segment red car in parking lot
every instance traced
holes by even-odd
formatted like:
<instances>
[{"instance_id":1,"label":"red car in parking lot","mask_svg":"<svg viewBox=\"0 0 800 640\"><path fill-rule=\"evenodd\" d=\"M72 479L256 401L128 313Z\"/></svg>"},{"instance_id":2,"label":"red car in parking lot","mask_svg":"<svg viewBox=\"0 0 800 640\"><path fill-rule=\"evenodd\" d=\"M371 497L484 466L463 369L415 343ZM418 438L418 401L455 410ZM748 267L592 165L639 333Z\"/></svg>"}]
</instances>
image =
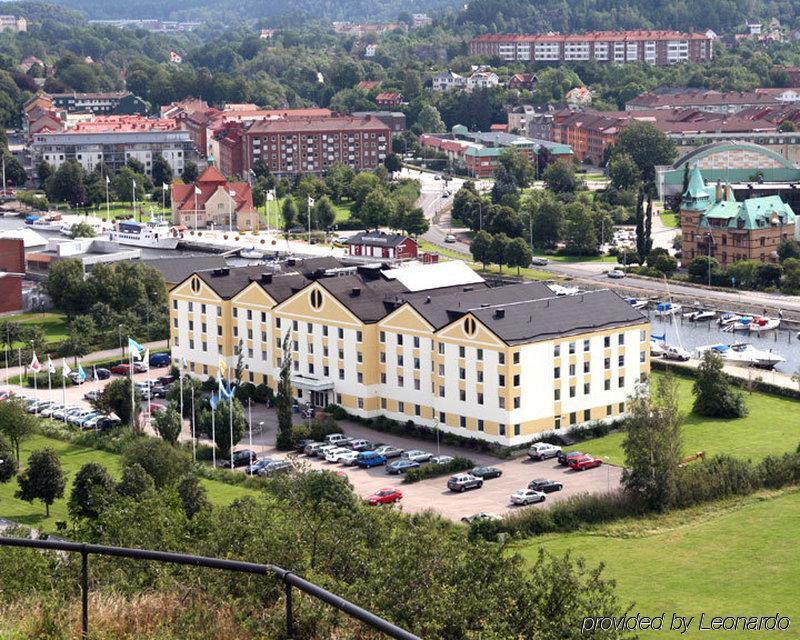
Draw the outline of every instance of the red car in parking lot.
<instances>
[{"instance_id":1,"label":"red car in parking lot","mask_svg":"<svg viewBox=\"0 0 800 640\"><path fill-rule=\"evenodd\" d=\"M398 502L402 499L402 494L399 490L386 488L388 489L381 489L369 496L366 500L369 505L374 506L381 504L392 504Z\"/></svg>"},{"instance_id":2,"label":"red car in parking lot","mask_svg":"<svg viewBox=\"0 0 800 640\"><path fill-rule=\"evenodd\" d=\"M568 464L573 470L580 471L601 466L603 464L602 460L589 455L585 455L580 457L571 459Z\"/></svg>"},{"instance_id":3,"label":"red car in parking lot","mask_svg":"<svg viewBox=\"0 0 800 640\"><path fill-rule=\"evenodd\" d=\"M129 375L130 371L130 364L124 364L120 363L115 365L110 368L110 370L113 374L124 375Z\"/></svg>"}]
</instances>

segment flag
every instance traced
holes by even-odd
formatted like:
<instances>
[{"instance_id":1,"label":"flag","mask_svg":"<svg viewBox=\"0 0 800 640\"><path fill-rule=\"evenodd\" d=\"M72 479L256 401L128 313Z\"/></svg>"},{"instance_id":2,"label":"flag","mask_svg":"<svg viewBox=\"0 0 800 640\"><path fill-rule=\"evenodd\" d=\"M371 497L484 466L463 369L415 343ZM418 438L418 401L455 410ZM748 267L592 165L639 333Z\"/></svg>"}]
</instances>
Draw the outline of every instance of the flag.
<instances>
[{"instance_id":1,"label":"flag","mask_svg":"<svg viewBox=\"0 0 800 640\"><path fill-rule=\"evenodd\" d=\"M219 363L218 367L219 367L220 378L224 378L227 374L228 366L224 359L221 356L219 359Z\"/></svg>"},{"instance_id":2,"label":"flag","mask_svg":"<svg viewBox=\"0 0 800 640\"><path fill-rule=\"evenodd\" d=\"M223 399L227 400L231 400L235 393L236 385L231 386L224 383L224 382L220 381L220 392Z\"/></svg>"},{"instance_id":3,"label":"flag","mask_svg":"<svg viewBox=\"0 0 800 640\"><path fill-rule=\"evenodd\" d=\"M148 364L149 367L150 354L149 349L150 348L146 348L144 352L144 355L143 362Z\"/></svg>"},{"instance_id":4,"label":"flag","mask_svg":"<svg viewBox=\"0 0 800 640\"><path fill-rule=\"evenodd\" d=\"M169 190L169 186L165 183L162 183L162 189L165 193L166 192Z\"/></svg>"},{"instance_id":5,"label":"flag","mask_svg":"<svg viewBox=\"0 0 800 640\"><path fill-rule=\"evenodd\" d=\"M134 354L137 359L141 359L142 352L144 349L144 347L131 338L129 336L128 343L128 349L130 353Z\"/></svg>"},{"instance_id":6,"label":"flag","mask_svg":"<svg viewBox=\"0 0 800 640\"><path fill-rule=\"evenodd\" d=\"M230 190L229 193L230 197L233 198L236 196L236 192L232 190Z\"/></svg>"},{"instance_id":7,"label":"flag","mask_svg":"<svg viewBox=\"0 0 800 640\"><path fill-rule=\"evenodd\" d=\"M275 200L276 195L274 190L268 190L266 193L266 200L271 201Z\"/></svg>"},{"instance_id":8,"label":"flag","mask_svg":"<svg viewBox=\"0 0 800 640\"><path fill-rule=\"evenodd\" d=\"M135 179L132 179L132 184L134 192L136 188L136 183Z\"/></svg>"},{"instance_id":9,"label":"flag","mask_svg":"<svg viewBox=\"0 0 800 640\"><path fill-rule=\"evenodd\" d=\"M215 411L217 407L219 399L217 395L212 392L209 402L210 405L213 411Z\"/></svg>"},{"instance_id":10,"label":"flag","mask_svg":"<svg viewBox=\"0 0 800 640\"><path fill-rule=\"evenodd\" d=\"M68 378L71 372L71 370L68 366L65 359L63 360L62 371L62 377L64 378Z\"/></svg>"},{"instance_id":11,"label":"flag","mask_svg":"<svg viewBox=\"0 0 800 640\"><path fill-rule=\"evenodd\" d=\"M309 196L308 199L308 206L309 208L313 208L315 204L315 201L313 197Z\"/></svg>"},{"instance_id":12,"label":"flag","mask_svg":"<svg viewBox=\"0 0 800 640\"><path fill-rule=\"evenodd\" d=\"M37 374L41 371L41 365L37 357L35 352L33 351L32 360L29 366L30 370Z\"/></svg>"},{"instance_id":13,"label":"flag","mask_svg":"<svg viewBox=\"0 0 800 640\"><path fill-rule=\"evenodd\" d=\"M82 382L86 380L87 376L80 363L78 363L78 367L77 371L79 380Z\"/></svg>"},{"instance_id":14,"label":"flag","mask_svg":"<svg viewBox=\"0 0 800 640\"><path fill-rule=\"evenodd\" d=\"M181 369L184 369L188 368L188 364L185 358L185 356L181 356Z\"/></svg>"},{"instance_id":15,"label":"flag","mask_svg":"<svg viewBox=\"0 0 800 640\"><path fill-rule=\"evenodd\" d=\"M105 181L107 185L111 182L109 177L107 174L105 177Z\"/></svg>"},{"instance_id":16,"label":"flag","mask_svg":"<svg viewBox=\"0 0 800 640\"><path fill-rule=\"evenodd\" d=\"M99 379L97 372L96 367L97 366L93 366L93 381L98 383Z\"/></svg>"},{"instance_id":17,"label":"flag","mask_svg":"<svg viewBox=\"0 0 800 640\"><path fill-rule=\"evenodd\" d=\"M195 186L194 190L194 194L197 195L201 195L202 193L201 189L199 187Z\"/></svg>"},{"instance_id":18,"label":"flag","mask_svg":"<svg viewBox=\"0 0 800 640\"><path fill-rule=\"evenodd\" d=\"M47 366L49 374L55 374L56 372L56 368L49 355L48 356Z\"/></svg>"}]
</instances>

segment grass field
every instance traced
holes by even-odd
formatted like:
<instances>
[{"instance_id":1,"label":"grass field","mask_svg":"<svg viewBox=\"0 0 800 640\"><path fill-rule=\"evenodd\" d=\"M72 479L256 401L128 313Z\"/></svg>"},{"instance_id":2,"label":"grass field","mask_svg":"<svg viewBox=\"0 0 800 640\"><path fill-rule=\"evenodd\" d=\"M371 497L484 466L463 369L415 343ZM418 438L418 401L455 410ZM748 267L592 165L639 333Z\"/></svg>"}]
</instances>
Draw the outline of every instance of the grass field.
<instances>
[{"instance_id":1,"label":"grass field","mask_svg":"<svg viewBox=\"0 0 800 640\"><path fill-rule=\"evenodd\" d=\"M112 476L119 477L120 471L120 456L115 454L37 435L23 443L21 447L21 469L31 452L46 447L51 447L57 452L68 480L64 498L55 502L50 509L50 518L45 518L45 506L40 502L29 503L15 498L14 493L19 488L15 477L9 483L0 484L0 518L8 518L23 524L54 532L56 521L67 519L67 500L74 475L84 463L97 462L106 466ZM251 490L219 482L204 479L202 483L206 487L210 501L215 504L227 504L237 498L254 494Z\"/></svg>"},{"instance_id":2,"label":"grass field","mask_svg":"<svg viewBox=\"0 0 800 640\"><path fill-rule=\"evenodd\" d=\"M603 255L589 256L580 256L558 255L545 254L544 252L536 251L533 254L538 257L543 257L553 262L569 263L588 262L617 263L618 261L616 256Z\"/></svg>"},{"instance_id":3,"label":"grass field","mask_svg":"<svg viewBox=\"0 0 800 640\"><path fill-rule=\"evenodd\" d=\"M420 239L419 243L421 251L438 253L445 257L456 260L464 260L471 268L481 273L496 275L500 273L499 268L495 265L491 265L484 271L481 264L472 262L469 257L456 251L440 247ZM558 280L559 278L551 273L534 269L520 269L520 276L532 280ZM517 269L510 269L506 267L502 273L506 275L517 275Z\"/></svg>"},{"instance_id":4,"label":"grass field","mask_svg":"<svg viewBox=\"0 0 800 640\"><path fill-rule=\"evenodd\" d=\"M271 228L277 227L282 229L284 226L284 220L281 211L285 198L267 203L267 212L265 215L263 207L259 208L261 220ZM334 224L347 220L351 217L353 201L344 201L342 204L332 203L336 215ZM306 220L306 204L297 202L300 220L296 221L297 226L303 226L303 221Z\"/></svg>"},{"instance_id":5,"label":"grass field","mask_svg":"<svg viewBox=\"0 0 800 640\"><path fill-rule=\"evenodd\" d=\"M800 422L797 418L800 407L800 402L761 393L745 394L745 401L749 410L748 416L739 419L727 420L704 418L691 413L693 398L692 389L693 379L678 377L678 393L680 409L685 416L683 423L684 450L686 455L704 450L709 455L724 453L738 457L759 460L770 454L779 454L795 450L800 442ZM598 457L607 457L612 464L623 464L624 458L621 446L625 434L618 432L579 445L580 449ZM654 377L664 374L654 373Z\"/></svg>"},{"instance_id":6,"label":"grass field","mask_svg":"<svg viewBox=\"0 0 800 640\"><path fill-rule=\"evenodd\" d=\"M28 313L4 317L3 320L16 323L30 325L40 325L45 332L47 343L58 343L65 339L68 335L66 316L60 313ZM15 343L12 347L23 346L27 346L21 343Z\"/></svg>"},{"instance_id":7,"label":"grass field","mask_svg":"<svg viewBox=\"0 0 800 640\"><path fill-rule=\"evenodd\" d=\"M676 213L669 211L663 211L659 214L662 221L665 226L675 228L679 227L679 221L678 216Z\"/></svg>"},{"instance_id":8,"label":"grass field","mask_svg":"<svg viewBox=\"0 0 800 640\"><path fill-rule=\"evenodd\" d=\"M590 567L605 562L607 576L617 580L617 591L623 603L635 603L631 614L659 616L666 611L665 626L673 614L696 617L688 634L681 636L676 632L644 632L642 638L699 638L697 627L700 614L725 616L732 615L773 616L777 613L791 617L792 626L778 634L782 638L800 638L800 571L800 548L797 544L797 532L800 528L800 490L796 489L769 494L761 494L655 518L618 523L591 532L544 536L524 543L517 549L526 560L534 561L540 547L559 556L569 550L587 560ZM738 632L704 631L702 637L714 640L725 638L767 638L768 632Z\"/></svg>"}]
</instances>

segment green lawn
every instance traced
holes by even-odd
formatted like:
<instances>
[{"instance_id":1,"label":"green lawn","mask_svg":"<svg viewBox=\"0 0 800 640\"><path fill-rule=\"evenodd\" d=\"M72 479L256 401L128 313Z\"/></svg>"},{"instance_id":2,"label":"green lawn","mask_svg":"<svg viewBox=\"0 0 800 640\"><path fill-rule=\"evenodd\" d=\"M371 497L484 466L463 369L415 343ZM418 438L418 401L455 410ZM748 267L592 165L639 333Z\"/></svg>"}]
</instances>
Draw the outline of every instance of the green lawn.
<instances>
[{"instance_id":1,"label":"green lawn","mask_svg":"<svg viewBox=\"0 0 800 640\"><path fill-rule=\"evenodd\" d=\"M739 419L727 420L704 418L691 413L693 398L692 389L693 379L677 377L680 409L685 416L683 427L684 452L688 455L703 450L709 455L724 453L738 457L759 460L770 454L779 454L795 450L800 442L800 422L797 417L800 410L800 402L761 393L744 394L749 411L748 416ZM608 457L613 464L622 464L625 459L621 449L624 433L618 432L579 444L580 449L598 457ZM664 374L654 373L655 377Z\"/></svg>"},{"instance_id":2,"label":"green lawn","mask_svg":"<svg viewBox=\"0 0 800 640\"><path fill-rule=\"evenodd\" d=\"M97 462L106 466L111 474L118 478L120 471L119 465L120 456L115 454L37 435L23 442L21 449L22 468L32 451L48 447L53 448L59 456L68 479L67 488L64 499L56 501L51 507L51 517L46 519L44 505L40 502L28 503L13 497L18 485L15 478L8 483L0 484L0 518L8 518L27 525L50 531L55 530L56 521L67 519L67 499L74 475L84 463ZM213 504L226 504L237 498L247 495L253 495L252 490L205 479L201 481L208 491L209 498Z\"/></svg>"},{"instance_id":3,"label":"green lawn","mask_svg":"<svg viewBox=\"0 0 800 640\"><path fill-rule=\"evenodd\" d=\"M57 313L28 313L4 317L3 319L7 321L16 323L41 326L45 333L47 342L52 343L62 342L68 335L68 328L65 314ZM26 345L14 343L13 348Z\"/></svg>"},{"instance_id":4,"label":"green lawn","mask_svg":"<svg viewBox=\"0 0 800 640\"><path fill-rule=\"evenodd\" d=\"M797 543L797 533L800 528L800 489L773 494L763 494L650 519L619 523L589 532L545 536L524 542L518 550L527 561L534 561L540 547L559 556L569 550L587 560L590 567L605 562L607 576L617 580L617 591L623 603L635 603L631 615L659 616L666 611L665 624L668 628L671 615L696 616L690 632L684 636L668 631L642 633L644 638L698 638L697 626L700 614L713 615L773 616L778 612L791 618L791 626L779 635L783 638L800 638L798 619L800 612L800 547ZM701 636L713 640L727 638L766 638L770 633L706 631Z\"/></svg>"},{"instance_id":5,"label":"green lawn","mask_svg":"<svg viewBox=\"0 0 800 640\"><path fill-rule=\"evenodd\" d=\"M437 253L447 258L457 260L463 260L472 268L480 273L496 275L501 273L497 265L489 265L486 271L484 271L481 264L472 262L469 257L457 251L439 247L428 242L420 240L419 243L421 251ZM557 276L549 272L533 269L521 269L519 275L527 279L534 280L559 280ZM505 268L502 273L506 274L517 275L517 269Z\"/></svg>"},{"instance_id":6,"label":"green lawn","mask_svg":"<svg viewBox=\"0 0 800 640\"><path fill-rule=\"evenodd\" d=\"M609 263L617 263L618 261L616 256L611 256L603 254L594 256L582 256L556 255L546 254L540 251L535 251L534 256L543 257L553 262L570 263L596 262Z\"/></svg>"},{"instance_id":7,"label":"green lawn","mask_svg":"<svg viewBox=\"0 0 800 640\"><path fill-rule=\"evenodd\" d=\"M678 214L671 211L661 211L659 214L664 225L668 227L676 228L680 226L679 223Z\"/></svg>"},{"instance_id":8,"label":"green lawn","mask_svg":"<svg viewBox=\"0 0 800 640\"><path fill-rule=\"evenodd\" d=\"M277 227L282 229L284 226L283 216L281 212L285 197L275 201L271 201L267 203L267 212L265 215L263 207L259 208L260 215L263 222L271 228ZM347 200L339 204L332 202L335 213L335 224L351 218L353 202ZM296 223L297 226L303 226L303 220L306 220L306 203L297 202L300 218Z\"/></svg>"}]
</instances>

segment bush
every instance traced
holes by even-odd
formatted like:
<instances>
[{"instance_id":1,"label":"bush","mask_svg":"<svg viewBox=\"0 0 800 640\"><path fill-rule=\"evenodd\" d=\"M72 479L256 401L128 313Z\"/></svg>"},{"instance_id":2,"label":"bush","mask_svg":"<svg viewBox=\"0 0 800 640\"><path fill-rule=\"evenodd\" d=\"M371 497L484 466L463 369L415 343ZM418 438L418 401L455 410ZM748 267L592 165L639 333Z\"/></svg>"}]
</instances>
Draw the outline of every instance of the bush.
<instances>
[{"instance_id":1,"label":"bush","mask_svg":"<svg viewBox=\"0 0 800 640\"><path fill-rule=\"evenodd\" d=\"M428 464L415 468L411 469L407 472L403 481L406 485L430 478L438 477L452 474L472 469L475 465L474 461L468 458L457 457L447 464Z\"/></svg>"},{"instance_id":2,"label":"bush","mask_svg":"<svg viewBox=\"0 0 800 640\"><path fill-rule=\"evenodd\" d=\"M321 414L307 424L294 425L292 428L292 442L295 443L305 439L310 439L316 441L323 441L327 435L338 433L342 433L342 429L339 427L334 418L327 414Z\"/></svg>"},{"instance_id":3,"label":"bush","mask_svg":"<svg viewBox=\"0 0 800 640\"><path fill-rule=\"evenodd\" d=\"M263 403L263 404L272 405L274 401L274 392L270 387L263 383L257 385L253 393L252 398L254 402Z\"/></svg>"}]
</instances>

